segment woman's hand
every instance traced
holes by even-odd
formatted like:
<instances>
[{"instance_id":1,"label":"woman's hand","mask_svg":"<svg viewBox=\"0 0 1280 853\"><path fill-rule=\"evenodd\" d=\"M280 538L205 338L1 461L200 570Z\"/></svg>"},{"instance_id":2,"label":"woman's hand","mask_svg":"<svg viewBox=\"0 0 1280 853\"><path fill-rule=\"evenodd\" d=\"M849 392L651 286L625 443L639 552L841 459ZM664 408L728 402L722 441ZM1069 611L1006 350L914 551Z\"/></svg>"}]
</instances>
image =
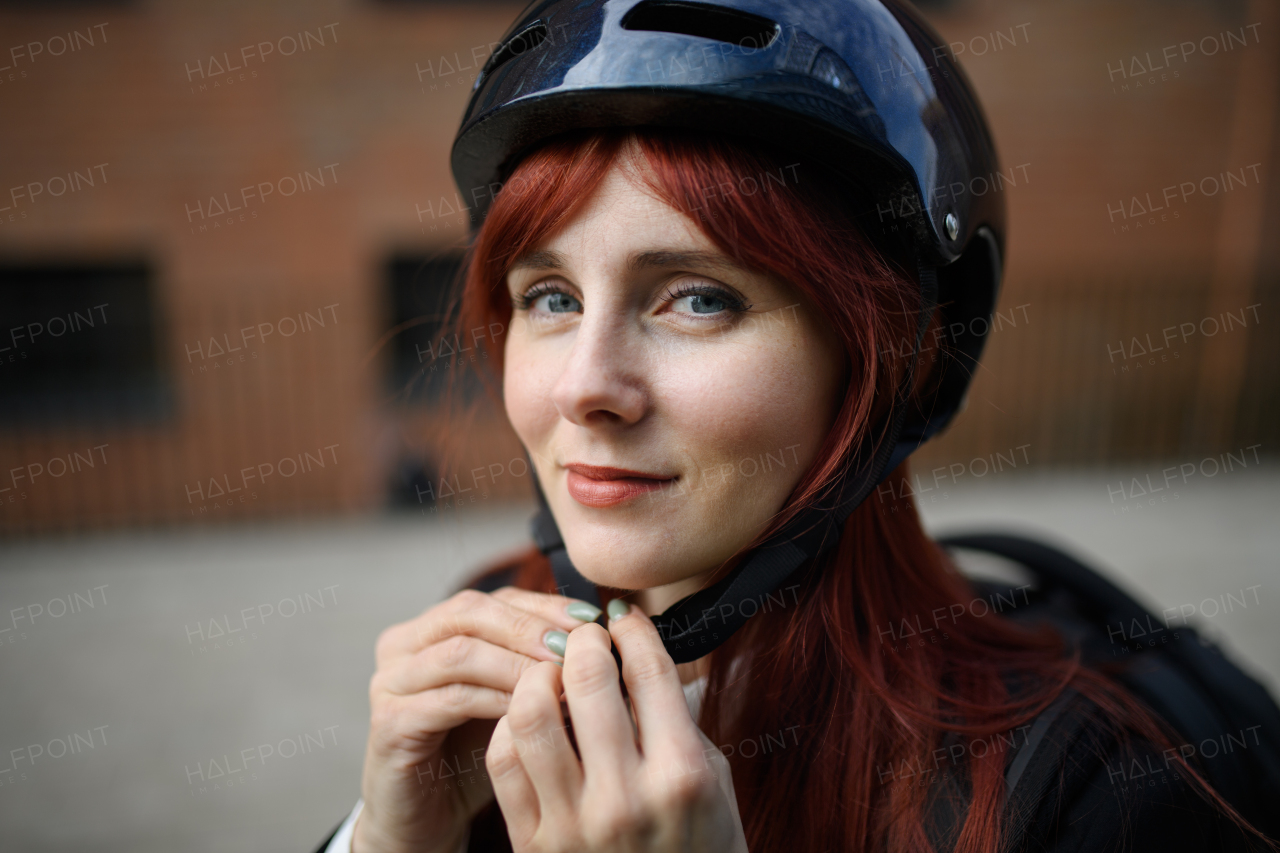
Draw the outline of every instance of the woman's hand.
<instances>
[{"instance_id":1,"label":"woman's hand","mask_svg":"<svg viewBox=\"0 0 1280 853\"><path fill-rule=\"evenodd\" d=\"M569 634L563 668L550 663L534 665L521 675L508 712L495 727L485 762L516 853L599 853L619 851L747 853L726 760L691 719L676 668L650 619L633 605L624 616L611 620L608 633L598 625L585 625ZM609 635L619 648L631 709L621 694ZM579 758L571 744L561 710L562 689L567 701Z\"/></svg>"},{"instance_id":2,"label":"woman's hand","mask_svg":"<svg viewBox=\"0 0 1280 853\"><path fill-rule=\"evenodd\" d=\"M407 851L454 853L473 816L494 797L484 767L484 753L497 719L506 714L514 690L523 673L541 663L561 660L544 642L548 632L571 631L600 611L578 601L571 616L572 599L507 587L490 594L465 589L412 620L392 626L381 634L376 649L377 670L370 683L371 723L362 784L364 807L354 828L353 853L396 853Z\"/></svg>"}]
</instances>

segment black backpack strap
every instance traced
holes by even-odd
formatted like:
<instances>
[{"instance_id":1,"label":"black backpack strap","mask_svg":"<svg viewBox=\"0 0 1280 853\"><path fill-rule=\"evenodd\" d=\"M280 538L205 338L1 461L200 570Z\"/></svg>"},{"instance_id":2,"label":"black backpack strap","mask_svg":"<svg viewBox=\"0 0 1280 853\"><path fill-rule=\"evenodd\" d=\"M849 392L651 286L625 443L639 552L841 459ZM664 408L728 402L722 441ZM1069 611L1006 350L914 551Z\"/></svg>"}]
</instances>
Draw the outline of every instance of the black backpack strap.
<instances>
[{"instance_id":1,"label":"black backpack strap","mask_svg":"<svg viewBox=\"0 0 1280 853\"><path fill-rule=\"evenodd\" d=\"M1005 772L1006 793L1002 824L1002 853L1026 850L1032 837L1045 837L1048 827L1041 824L1052 817L1052 809L1045 809L1046 801L1056 802L1063 792L1059 790L1069 759L1077 758L1082 740L1095 726L1097 707L1073 688L1067 687L1028 725L1017 727L1012 747L1006 755ZM971 804L972 790L966 771L958 774L947 773L934 776L926 811L925 831L936 851L953 851Z\"/></svg>"},{"instance_id":2,"label":"black backpack strap","mask_svg":"<svg viewBox=\"0 0 1280 853\"><path fill-rule=\"evenodd\" d=\"M1054 749L1057 740L1049 736L1050 730L1058 720L1065 708L1079 694L1072 688L1067 688L1036 718L1027 734L1026 741L1014 754L1006 773L1006 795L1010 799L1015 791L1026 791L1028 786L1018 787L1025 777L1032 780L1037 774L1026 772L1032 761L1037 755L1042 759ZM1041 745L1048 743L1044 750L1040 749Z\"/></svg>"},{"instance_id":3,"label":"black backpack strap","mask_svg":"<svg viewBox=\"0 0 1280 853\"><path fill-rule=\"evenodd\" d=\"M1013 752L1006 773L1006 799L1004 812L1003 851L1015 851L1023 848L1027 837L1033 830L1042 803L1062 780L1062 768L1069 754L1080 742L1097 710L1095 704L1068 686L1033 722L1023 744Z\"/></svg>"}]
</instances>

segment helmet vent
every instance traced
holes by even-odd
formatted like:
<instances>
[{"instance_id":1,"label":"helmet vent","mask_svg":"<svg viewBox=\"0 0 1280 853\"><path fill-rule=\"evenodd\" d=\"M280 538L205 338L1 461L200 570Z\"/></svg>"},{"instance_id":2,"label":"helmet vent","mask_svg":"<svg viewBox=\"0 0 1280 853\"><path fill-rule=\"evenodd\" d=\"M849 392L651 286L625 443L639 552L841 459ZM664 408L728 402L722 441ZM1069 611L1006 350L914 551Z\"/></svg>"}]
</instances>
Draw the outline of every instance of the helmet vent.
<instances>
[{"instance_id":1,"label":"helmet vent","mask_svg":"<svg viewBox=\"0 0 1280 853\"><path fill-rule=\"evenodd\" d=\"M705 38L749 48L763 48L771 45L781 30L777 23L761 16L722 6L673 0L642 0L622 18L621 25L626 30L666 32Z\"/></svg>"},{"instance_id":2,"label":"helmet vent","mask_svg":"<svg viewBox=\"0 0 1280 853\"><path fill-rule=\"evenodd\" d=\"M493 53L480 74L480 79L485 78L506 62L542 44L548 36L548 29L545 23L539 20L515 34Z\"/></svg>"}]
</instances>

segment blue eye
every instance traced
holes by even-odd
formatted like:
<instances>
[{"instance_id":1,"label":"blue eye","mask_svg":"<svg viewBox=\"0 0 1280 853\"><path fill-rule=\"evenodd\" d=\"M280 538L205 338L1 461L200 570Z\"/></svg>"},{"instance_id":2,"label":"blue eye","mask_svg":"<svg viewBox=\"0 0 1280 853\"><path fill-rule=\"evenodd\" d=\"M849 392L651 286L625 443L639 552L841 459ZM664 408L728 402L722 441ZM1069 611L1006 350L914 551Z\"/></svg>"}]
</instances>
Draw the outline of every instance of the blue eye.
<instances>
[{"instance_id":1,"label":"blue eye","mask_svg":"<svg viewBox=\"0 0 1280 853\"><path fill-rule=\"evenodd\" d=\"M533 304L538 305L540 309L552 313L571 313L580 311L582 307L581 302L572 296L562 292L543 293L533 300Z\"/></svg>"},{"instance_id":2,"label":"blue eye","mask_svg":"<svg viewBox=\"0 0 1280 853\"><path fill-rule=\"evenodd\" d=\"M722 298L708 294L694 294L675 300L678 303L687 301L690 313L701 314L714 314L725 310L729 307L727 302Z\"/></svg>"},{"instance_id":3,"label":"blue eye","mask_svg":"<svg viewBox=\"0 0 1280 853\"><path fill-rule=\"evenodd\" d=\"M746 309L740 300L725 290L703 284L684 283L676 288L670 295L672 307L676 312L699 315L712 315L727 312L740 312Z\"/></svg>"},{"instance_id":4,"label":"blue eye","mask_svg":"<svg viewBox=\"0 0 1280 853\"><path fill-rule=\"evenodd\" d=\"M535 310L546 313L574 313L582 311L582 304L580 300L568 293L556 288L555 284L537 284L524 293L513 298L513 307L524 311Z\"/></svg>"}]
</instances>

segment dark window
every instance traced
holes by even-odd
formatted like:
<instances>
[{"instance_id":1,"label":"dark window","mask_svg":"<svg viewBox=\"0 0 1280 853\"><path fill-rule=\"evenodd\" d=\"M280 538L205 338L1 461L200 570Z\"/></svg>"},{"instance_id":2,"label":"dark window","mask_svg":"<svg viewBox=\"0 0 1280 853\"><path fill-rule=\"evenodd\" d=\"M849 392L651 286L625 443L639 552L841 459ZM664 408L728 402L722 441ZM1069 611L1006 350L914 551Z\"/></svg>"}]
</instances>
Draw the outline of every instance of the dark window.
<instances>
[{"instance_id":1,"label":"dark window","mask_svg":"<svg viewBox=\"0 0 1280 853\"><path fill-rule=\"evenodd\" d=\"M105 265L0 263L0 422L8 424L78 421L154 419L170 413L170 396L159 365L153 278L148 266L133 263Z\"/></svg>"},{"instance_id":2,"label":"dark window","mask_svg":"<svg viewBox=\"0 0 1280 853\"><path fill-rule=\"evenodd\" d=\"M479 386L477 368L488 362L480 357L480 344L471 335L458 333L455 328L458 276L462 261L461 251L435 256L396 256L388 264L387 275L392 313L387 346L390 352L389 388L401 399L410 402L435 404L443 402L448 384L455 383L455 401L464 402L472 399Z\"/></svg>"},{"instance_id":3,"label":"dark window","mask_svg":"<svg viewBox=\"0 0 1280 853\"><path fill-rule=\"evenodd\" d=\"M481 388L477 368L486 364L472 335L457 333L455 325L462 252L451 252L439 256L397 255L387 262L385 275L390 311L385 338L388 389L394 403L440 408L447 402L466 407L476 400ZM433 452L407 445L401 447L388 484L387 498L391 505L418 508L434 505L440 487L438 462ZM445 394L452 383L452 396Z\"/></svg>"}]
</instances>

